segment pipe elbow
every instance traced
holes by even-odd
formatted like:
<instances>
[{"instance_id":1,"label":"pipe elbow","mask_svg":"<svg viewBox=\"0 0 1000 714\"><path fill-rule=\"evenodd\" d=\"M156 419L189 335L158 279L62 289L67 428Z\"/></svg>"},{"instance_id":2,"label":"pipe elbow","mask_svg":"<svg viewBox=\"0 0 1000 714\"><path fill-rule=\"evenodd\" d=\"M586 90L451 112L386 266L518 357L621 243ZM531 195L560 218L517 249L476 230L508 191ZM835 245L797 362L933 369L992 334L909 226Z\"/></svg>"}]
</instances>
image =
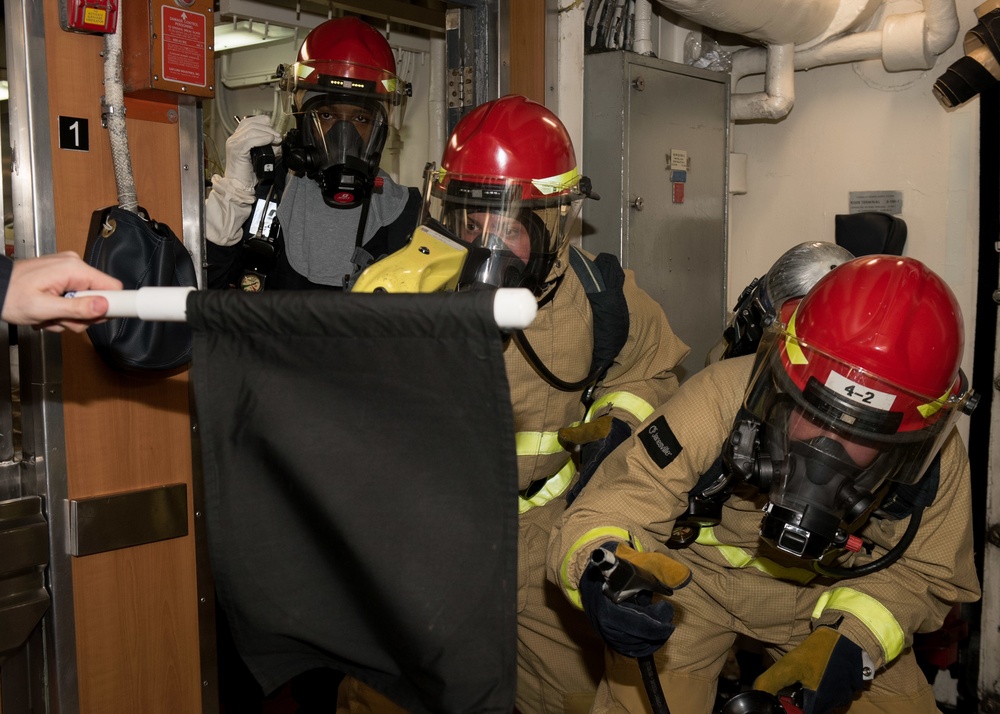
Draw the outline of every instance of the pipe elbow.
<instances>
[{"instance_id":1,"label":"pipe elbow","mask_svg":"<svg viewBox=\"0 0 1000 714\"><path fill-rule=\"evenodd\" d=\"M769 119L781 119L789 114L794 105L794 96L786 95L771 95L761 92L756 93L734 94L731 98L731 117L733 121Z\"/></svg>"},{"instance_id":2,"label":"pipe elbow","mask_svg":"<svg viewBox=\"0 0 1000 714\"><path fill-rule=\"evenodd\" d=\"M759 47L740 49L733 53L731 57L732 65L730 73L731 86L734 90L739 82L745 77L763 73L766 66L766 49Z\"/></svg>"},{"instance_id":3,"label":"pipe elbow","mask_svg":"<svg viewBox=\"0 0 1000 714\"><path fill-rule=\"evenodd\" d=\"M936 58L945 52L953 46L959 34L960 24L956 7L954 0L925 0L925 12L926 16L924 42L927 51Z\"/></svg>"},{"instance_id":4,"label":"pipe elbow","mask_svg":"<svg viewBox=\"0 0 1000 714\"><path fill-rule=\"evenodd\" d=\"M937 57L953 45L958 35L959 23L953 0L928 0L925 12L893 15L886 18L882 33L882 61L886 71L925 70L933 67Z\"/></svg>"}]
</instances>

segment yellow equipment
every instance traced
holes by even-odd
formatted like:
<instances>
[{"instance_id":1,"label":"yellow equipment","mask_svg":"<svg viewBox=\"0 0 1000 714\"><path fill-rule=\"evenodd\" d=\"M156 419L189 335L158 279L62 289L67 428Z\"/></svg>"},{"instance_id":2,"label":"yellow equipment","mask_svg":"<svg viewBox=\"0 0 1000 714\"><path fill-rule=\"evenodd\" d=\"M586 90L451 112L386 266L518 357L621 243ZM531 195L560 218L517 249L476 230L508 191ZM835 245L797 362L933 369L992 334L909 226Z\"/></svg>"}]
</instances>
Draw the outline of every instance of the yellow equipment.
<instances>
[{"instance_id":1,"label":"yellow equipment","mask_svg":"<svg viewBox=\"0 0 1000 714\"><path fill-rule=\"evenodd\" d=\"M406 246L371 265L360 274L351 291L356 292L425 293L455 290L468 254L468 246L449 238L442 233L426 225L422 225L417 228Z\"/></svg>"}]
</instances>

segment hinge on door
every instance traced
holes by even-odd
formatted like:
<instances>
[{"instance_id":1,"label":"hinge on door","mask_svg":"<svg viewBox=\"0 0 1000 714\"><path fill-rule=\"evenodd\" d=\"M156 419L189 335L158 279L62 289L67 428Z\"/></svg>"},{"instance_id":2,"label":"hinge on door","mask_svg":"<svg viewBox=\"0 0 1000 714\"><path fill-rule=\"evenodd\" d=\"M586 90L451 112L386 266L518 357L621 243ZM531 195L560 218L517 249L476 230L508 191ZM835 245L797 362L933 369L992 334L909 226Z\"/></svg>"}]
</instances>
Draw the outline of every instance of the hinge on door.
<instances>
[{"instance_id":1,"label":"hinge on door","mask_svg":"<svg viewBox=\"0 0 1000 714\"><path fill-rule=\"evenodd\" d=\"M448 109L470 107L474 105L473 86L473 67L461 67L448 70Z\"/></svg>"}]
</instances>

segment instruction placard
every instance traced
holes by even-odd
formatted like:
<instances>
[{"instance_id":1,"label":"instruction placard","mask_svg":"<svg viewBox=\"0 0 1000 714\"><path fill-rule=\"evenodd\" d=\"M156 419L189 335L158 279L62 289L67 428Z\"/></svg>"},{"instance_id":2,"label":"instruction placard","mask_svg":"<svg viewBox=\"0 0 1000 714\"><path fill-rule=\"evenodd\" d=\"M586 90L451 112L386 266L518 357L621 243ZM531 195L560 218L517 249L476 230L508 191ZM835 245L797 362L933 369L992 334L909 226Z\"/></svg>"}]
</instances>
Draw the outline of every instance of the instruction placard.
<instances>
[{"instance_id":1,"label":"instruction placard","mask_svg":"<svg viewBox=\"0 0 1000 714\"><path fill-rule=\"evenodd\" d=\"M205 86L207 82L206 57L207 49L207 24L205 15L187 10L164 6L162 8L162 74L164 80L201 87Z\"/></svg>"},{"instance_id":2,"label":"instruction placard","mask_svg":"<svg viewBox=\"0 0 1000 714\"><path fill-rule=\"evenodd\" d=\"M903 195L901 191L869 191L849 192L849 212L853 214L865 212L880 212L895 215L902 214Z\"/></svg>"}]
</instances>

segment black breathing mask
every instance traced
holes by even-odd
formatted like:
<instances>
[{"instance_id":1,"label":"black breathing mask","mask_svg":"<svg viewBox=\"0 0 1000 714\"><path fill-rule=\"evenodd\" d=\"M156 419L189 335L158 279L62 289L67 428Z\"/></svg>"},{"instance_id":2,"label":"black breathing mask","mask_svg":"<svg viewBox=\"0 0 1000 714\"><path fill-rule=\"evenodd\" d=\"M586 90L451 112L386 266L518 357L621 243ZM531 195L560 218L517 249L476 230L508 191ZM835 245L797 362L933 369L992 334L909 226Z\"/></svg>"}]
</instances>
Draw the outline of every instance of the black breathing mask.
<instances>
[{"instance_id":1,"label":"black breathing mask","mask_svg":"<svg viewBox=\"0 0 1000 714\"><path fill-rule=\"evenodd\" d=\"M876 503L876 492L885 480L874 475L888 473L885 454L879 455L866 467L855 463L841 439L828 434L802 439L789 438L789 423L793 410L793 404L780 399L770 405L763 420L744 408L739 412L721 457L692 492L687 514L678 519L669 547L685 547L692 542L700 527L716 525L721 521L722 507L738 484L743 483L768 496L760 531L762 539L776 549L807 560L818 560L833 549L857 550L861 543L846 528L860 524Z\"/></svg>"},{"instance_id":2,"label":"black breathing mask","mask_svg":"<svg viewBox=\"0 0 1000 714\"><path fill-rule=\"evenodd\" d=\"M862 485L864 468L854 463L841 442L829 436L819 436L805 440L789 440L783 431L762 425L761 447L747 481L769 496L760 532L762 539L777 549L805 559L817 560L833 549L856 549L850 535L841 525L856 522L870 509L875 500L873 494Z\"/></svg>"},{"instance_id":3,"label":"black breathing mask","mask_svg":"<svg viewBox=\"0 0 1000 714\"><path fill-rule=\"evenodd\" d=\"M364 159L365 150L364 141L352 123L348 121L340 121L333 125L323 138L325 149L310 141L304 140L301 130L295 128L286 133L282 146L283 156L289 169L300 175L304 175L318 183L325 203L331 207L350 209L359 206L370 197L375 187L382 182L377 176L381 155L381 151L373 151ZM372 145L381 147L384 142L384 135L379 141L377 137ZM385 135L385 126L373 130Z\"/></svg>"}]
</instances>

